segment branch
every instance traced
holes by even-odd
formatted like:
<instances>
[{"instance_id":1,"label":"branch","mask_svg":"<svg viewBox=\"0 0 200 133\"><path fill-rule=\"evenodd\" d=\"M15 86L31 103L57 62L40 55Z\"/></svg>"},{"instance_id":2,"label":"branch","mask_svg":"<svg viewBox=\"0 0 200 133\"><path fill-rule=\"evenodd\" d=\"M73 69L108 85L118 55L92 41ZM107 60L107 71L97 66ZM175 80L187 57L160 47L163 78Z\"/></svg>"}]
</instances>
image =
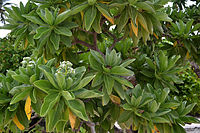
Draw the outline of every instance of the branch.
<instances>
[{"instance_id":1,"label":"branch","mask_svg":"<svg viewBox=\"0 0 200 133\"><path fill-rule=\"evenodd\" d=\"M43 118L39 118L41 119L38 121L33 125L29 128L29 130L33 128L43 120Z\"/></svg>"},{"instance_id":2,"label":"branch","mask_svg":"<svg viewBox=\"0 0 200 133\"><path fill-rule=\"evenodd\" d=\"M95 123L88 121L86 122L87 126L89 126L91 130L91 133L96 133L95 128Z\"/></svg>"},{"instance_id":3,"label":"branch","mask_svg":"<svg viewBox=\"0 0 200 133\"><path fill-rule=\"evenodd\" d=\"M118 38L113 34L106 29L103 31L107 32L108 35L114 39L113 43L109 49L111 50L115 47L116 43L122 40L123 38L124 40L124 36L120 38Z\"/></svg>"},{"instance_id":4,"label":"branch","mask_svg":"<svg viewBox=\"0 0 200 133\"><path fill-rule=\"evenodd\" d=\"M85 32L89 34L93 34L93 32L87 31L79 27L78 28L78 29Z\"/></svg>"},{"instance_id":5,"label":"branch","mask_svg":"<svg viewBox=\"0 0 200 133\"><path fill-rule=\"evenodd\" d=\"M85 42L76 38L75 37L75 41L71 44L73 45L78 44L78 43L83 45L89 48L90 49L94 49L93 46L88 43Z\"/></svg>"}]
</instances>

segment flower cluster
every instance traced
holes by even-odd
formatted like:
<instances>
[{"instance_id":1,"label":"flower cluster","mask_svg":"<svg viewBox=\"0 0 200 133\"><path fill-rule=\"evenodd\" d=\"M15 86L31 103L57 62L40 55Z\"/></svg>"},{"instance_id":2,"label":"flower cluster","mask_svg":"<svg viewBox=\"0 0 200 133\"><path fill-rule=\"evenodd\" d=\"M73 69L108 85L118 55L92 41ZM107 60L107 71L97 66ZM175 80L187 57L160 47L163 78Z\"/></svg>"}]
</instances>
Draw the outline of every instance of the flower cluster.
<instances>
[{"instance_id":1,"label":"flower cluster","mask_svg":"<svg viewBox=\"0 0 200 133\"><path fill-rule=\"evenodd\" d=\"M74 74L75 72L76 71L72 68L73 64L71 62L67 61L62 61L64 62L60 62L60 64L57 70L57 73L62 73L67 75L68 74Z\"/></svg>"},{"instance_id":2,"label":"flower cluster","mask_svg":"<svg viewBox=\"0 0 200 133\"><path fill-rule=\"evenodd\" d=\"M24 57L22 63L21 61L22 67L28 67L26 66L33 67L34 67L35 63L30 57Z\"/></svg>"}]
</instances>

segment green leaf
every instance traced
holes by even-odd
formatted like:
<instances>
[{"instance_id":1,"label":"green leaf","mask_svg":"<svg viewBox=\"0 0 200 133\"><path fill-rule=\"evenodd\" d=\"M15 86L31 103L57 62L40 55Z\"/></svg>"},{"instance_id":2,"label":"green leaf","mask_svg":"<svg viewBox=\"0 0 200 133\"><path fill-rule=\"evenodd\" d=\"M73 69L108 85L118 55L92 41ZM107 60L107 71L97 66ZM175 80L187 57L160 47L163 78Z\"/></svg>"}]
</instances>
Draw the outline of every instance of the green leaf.
<instances>
[{"instance_id":1,"label":"green leaf","mask_svg":"<svg viewBox=\"0 0 200 133\"><path fill-rule=\"evenodd\" d=\"M95 87L99 85L103 82L103 74L100 72L98 72L94 78L92 82L92 87Z\"/></svg>"},{"instance_id":2,"label":"green leaf","mask_svg":"<svg viewBox=\"0 0 200 133\"><path fill-rule=\"evenodd\" d=\"M89 58L90 67L95 70L97 71L101 71L102 69L101 65L100 65L92 55L89 55L89 56L88 60Z\"/></svg>"},{"instance_id":3,"label":"green leaf","mask_svg":"<svg viewBox=\"0 0 200 133\"><path fill-rule=\"evenodd\" d=\"M95 19L97 12L97 10L95 6L90 6L92 7L89 7L85 13L84 18L84 23L86 31L89 31Z\"/></svg>"},{"instance_id":4,"label":"green leaf","mask_svg":"<svg viewBox=\"0 0 200 133\"><path fill-rule=\"evenodd\" d=\"M181 56L180 55L176 56L178 55L173 55L169 60L169 61L168 65L167 70L169 70L175 66L175 63L179 60Z\"/></svg>"},{"instance_id":5,"label":"green leaf","mask_svg":"<svg viewBox=\"0 0 200 133\"><path fill-rule=\"evenodd\" d=\"M33 88L27 88L27 89L17 94L15 94L10 103L10 104L14 104L22 100L23 99L28 95L29 95L29 94L32 89Z\"/></svg>"},{"instance_id":6,"label":"green leaf","mask_svg":"<svg viewBox=\"0 0 200 133\"><path fill-rule=\"evenodd\" d=\"M71 100L67 102L69 107L75 115L82 119L86 121L88 121L88 119L85 108L84 104L81 100L75 99L77 100Z\"/></svg>"},{"instance_id":7,"label":"green leaf","mask_svg":"<svg viewBox=\"0 0 200 133\"><path fill-rule=\"evenodd\" d=\"M92 27L96 33L97 32L98 34L102 33L101 24L100 26L101 19L101 15L98 11L95 19L92 25Z\"/></svg>"},{"instance_id":8,"label":"green leaf","mask_svg":"<svg viewBox=\"0 0 200 133\"><path fill-rule=\"evenodd\" d=\"M134 73L131 71L121 66L116 66L112 68L111 69L110 73L115 75L126 76L132 76Z\"/></svg>"},{"instance_id":9,"label":"green leaf","mask_svg":"<svg viewBox=\"0 0 200 133\"><path fill-rule=\"evenodd\" d=\"M40 80L36 81L33 83L34 85L35 86L39 89L45 92L46 93L47 93L52 89L54 88L48 80Z\"/></svg>"},{"instance_id":10,"label":"green leaf","mask_svg":"<svg viewBox=\"0 0 200 133\"><path fill-rule=\"evenodd\" d=\"M138 13L138 21L144 29L148 32L149 32L148 29L147 23L145 19L142 14Z\"/></svg>"},{"instance_id":11,"label":"green leaf","mask_svg":"<svg viewBox=\"0 0 200 133\"><path fill-rule=\"evenodd\" d=\"M36 93L36 89L35 88L33 89L32 90L30 93L31 102L36 103L37 103Z\"/></svg>"},{"instance_id":12,"label":"green leaf","mask_svg":"<svg viewBox=\"0 0 200 133\"><path fill-rule=\"evenodd\" d=\"M73 83L73 79L70 77L69 76L66 80L66 90L67 90L71 87Z\"/></svg>"},{"instance_id":13,"label":"green leaf","mask_svg":"<svg viewBox=\"0 0 200 133\"><path fill-rule=\"evenodd\" d=\"M96 4L97 9L101 12L103 16L113 24L114 24L114 20L111 16L109 12L104 6L104 5L103 3L101 7L101 4L97 3L99 4Z\"/></svg>"},{"instance_id":14,"label":"green leaf","mask_svg":"<svg viewBox=\"0 0 200 133\"><path fill-rule=\"evenodd\" d=\"M156 16L158 20L159 19L161 21L166 21L171 22L173 20L169 17L168 16L166 13L160 12L156 12Z\"/></svg>"},{"instance_id":15,"label":"green leaf","mask_svg":"<svg viewBox=\"0 0 200 133\"><path fill-rule=\"evenodd\" d=\"M65 20L71 15L73 15L71 11L72 10L67 10L63 12L56 17L55 21L55 25L57 25L64 21Z\"/></svg>"},{"instance_id":16,"label":"green leaf","mask_svg":"<svg viewBox=\"0 0 200 133\"><path fill-rule=\"evenodd\" d=\"M78 90L86 86L94 77L95 76L90 76L83 78L80 82L76 87L72 89L73 91Z\"/></svg>"},{"instance_id":17,"label":"green leaf","mask_svg":"<svg viewBox=\"0 0 200 133\"><path fill-rule=\"evenodd\" d=\"M149 110L154 113L159 109L159 105L154 99L150 105Z\"/></svg>"},{"instance_id":18,"label":"green leaf","mask_svg":"<svg viewBox=\"0 0 200 133\"><path fill-rule=\"evenodd\" d=\"M196 104L197 103L193 103L189 105L182 111L181 116L185 116L186 115L190 112L191 112L194 107Z\"/></svg>"},{"instance_id":19,"label":"green leaf","mask_svg":"<svg viewBox=\"0 0 200 133\"><path fill-rule=\"evenodd\" d=\"M123 111L120 115L118 121L119 123L123 123L127 121L128 121L128 118L129 120L132 114L132 112L130 111Z\"/></svg>"},{"instance_id":20,"label":"green leaf","mask_svg":"<svg viewBox=\"0 0 200 133\"><path fill-rule=\"evenodd\" d=\"M159 64L160 70L161 72L166 71L168 64L168 57L166 56L165 55L163 51L160 51L159 54Z\"/></svg>"},{"instance_id":21,"label":"green leaf","mask_svg":"<svg viewBox=\"0 0 200 133\"><path fill-rule=\"evenodd\" d=\"M66 36L72 36L72 32L66 27L56 27L54 30L55 33Z\"/></svg>"},{"instance_id":22,"label":"green leaf","mask_svg":"<svg viewBox=\"0 0 200 133\"><path fill-rule=\"evenodd\" d=\"M39 27L40 28L37 28L35 36L34 34L34 39L38 39L42 37L41 36L46 34L47 33L51 31L51 29L47 27Z\"/></svg>"},{"instance_id":23,"label":"green leaf","mask_svg":"<svg viewBox=\"0 0 200 133\"><path fill-rule=\"evenodd\" d=\"M192 25L194 21L192 18L191 20L187 22L186 27L184 32L186 33L184 34L189 34L190 30L192 29Z\"/></svg>"},{"instance_id":24,"label":"green leaf","mask_svg":"<svg viewBox=\"0 0 200 133\"><path fill-rule=\"evenodd\" d=\"M26 75L22 74L18 75L12 75L12 78L17 81L21 83L28 84L30 84L29 79L30 78Z\"/></svg>"},{"instance_id":25,"label":"green leaf","mask_svg":"<svg viewBox=\"0 0 200 133\"><path fill-rule=\"evenodd\" d=\"M152 120L154 123L170 123L170 121L162 117L153 117Z\"/></svg>"},{"instance_id":26,"label":"green leaf","mask_svg":"<svg viewBox=\"0 0 200 133\"><path fill-rule=\"evenodd\" d=\"M79 90L75 92L75 96L78 98L86 99L87 98L91 98L102 97L103 95L103 93L99 91L95 90L79 89L81 90Z\"/></svg>"},{"instance_id":27,"label":"green leaf","mask_svg":"<svg viewBox=\"0 0 200 133\"><path fill-rule=\"evenodd\" d=\"M119 32L120 33L126 25L129 19L129 17L128 10L126 9L124 10L123 10L120 16L118 21L117 28Z\"/></svg>"},{"instance_id":28,"label":"green leaf","mask_svg":"<svg viewBox=\"0 0 200 133\"><path fill-rule=\"evenodd\" d=\"M112 92L114 84L114 79L108 75L104 75L103 77L106 90L107 90L108 95L110 95Z\"/></svg>"},{"instance_id":29,"label":"green leaf","mask_svg":"<svg viewBox=\"0 0 200 133\"><path fill-rule=\"evenodd\" d=\"M118 83L116 81L114 84L114 89L123 101L125 97L125 93L123 88L121 87L123 86Z\"/></svg>"},{"instance_id":30,"label":"green leaf","mask_svg":"<svg viewBox=\"0 0 200 133\"><path fill-rule=\"evenodd\" d=\"M21 15L30 21L36 24L43 25L45 25L43 21L37 16L35 16L31 14L23 14L25 15Z\"/></svg>"},{"instance_id":31,"label":"green leaf","mask_svg":"<svg viewBox=\"0 0 200 133\"><path fill-rule=\"evenodd\" d=\"M67 100L74 100L75 98L74 94L67 91L62 91L62 95L65 99L65 100L69 101Z\"/></svg>"},{"instance_id":32,"label":"green leaf","mask_svg":"<svg viewBox=\"0 0 200 133\"><path fill-rule=\"evenodd\" d=\"M91 55L96 59L96 61L100 63L100 64L104 64L104 59L100 53L96 51L92 50L90 50Z\"/></svg>"},{"instance_id":33,"label":"green leaf","mask_svg":"<svg viewBox=\"0 0 200 133\"><path fill-rule=\"evenodd\" d=\"M108 104L110 100L110 98L107 92L107 90L103 85L103 91L102 104L104 106Z\"/></svg>"},{"instance_id":34,"label":"green leaf","mask_svg":"<svg viewBox=\"0 0 200 133\"><path fill-rule=\"evenodd\" d=\"M170 89L168 88L164 88L162 91L160 98L159 96L159 101L160 103L164 102L168 95L170 91Z\"/></svg>"},{"instance_id":35,"label":"green leaf","mask_svg":"<svg viewBox=\"0 0 200 133\"><path fill-rule=\"evenodd\" d=\"M124 61L120 66L125 68L126 67L131 64L131 63L135 61L135 59L128 59Z\"/></svg>"},{"instance_id":36,"label":"green leaf","mask_svg":"<svg viewBox=\"0 0 200 133\"><path fill-rule=\"evenodd\" d=\"M127 80L121 77L113 76L111 77L121 84L131 88L133 88L133 84Z\"/></svg>"},{"instance_id":37,"label":"green leaf","mask_svg":"<svg viewBox=\"0 0 200 133\"><path fill-rule=\"evenodd\" d=\"M56 78L58 85L61 89L65 89L66 88L66 84L65 77L62 73L56 73L55 76L56 74Z\"/></svg>"},{"instance_id":38,"label":"green leaf","mask_svg":"<svg viewBox=\"0 0 200 133\"><path fill-rule=\"evenodd\" d=\"M0 104L5 104L10 102L11 98L3 94L0 94Z\"/></svg>"},{"instance_id":39,"label":"green leaf","mask_svg":"<svg viewBox=\"0 0 200 133\"><path fill-rule=\"evenodd\" d=\"M44 73L47 78L50 82L55 88L59 89L59 88L55 80L54 75L46 71L44 66L39 66L39 67Z\"/></svg>"},{"instance_id":40,"label":"green leaf","mask_svg":"<svg viewBox=\"0 0 200 133\"><path fill-rule=\"evenodd\" d=\"M64 101L62 100L57 104L56 105L56 106L49 111L48 115L49 119L47 129L47 131L51 131L49 132L53 131L53 130L55 127L58 121L60 121L61 118L63 114L64 105Z\"/></svg>"},{"instance_id":41,"label":"green leaf","mask_svg":"<svg viewBox=\"0 0 200 133\"><path fill-rule=\"evenodd\" d=\"M86 2L83 3L78 5L72 8L70 12L72 14L70 15L74 15L82 11L86 8L88 7L88 3Z\"/></svg>"},{"instance_id":42,"label":"green leaf","mask_svg":"<svg viewBox=\"0 0 200 133\"><path fill-rule=\"evenodd\" d=\"M178 132L182 133L186 133L185 129L180 125L178 123L177 125L175 124L172 125L173 129L173 132L176 133L180 133Z\"/></svg>"},{"instance_id":43,"label":"green leaf","mask_svg":"<svg viewBox=\"0 0 200 133\"><path fill-rule=\"evenodd\" d=\"M146 2L138 2L134 4L136 6L151 13L155 13L155 11L151 5L150 5Z\"/></svg>"},{"instance_id":44,"label":"green leaf","mask_svg":"<svg viewBox=\"0 0 200 133\"><path fill-rule=\"evenodd\" d=\"M56 103L60 98L60 94L55 92L53 92L49 94L44 98L44 102L41 107L40 114L43 118L49 111L50 110L51 110Z\"/></svg>"},{"instance_id":45,"label":"green leaf","mask_svg":"<svg viewBox=\"0 0 200 133\"><path fill-rule=\"evenodd\" d=\"M52 33L50 37L50 41L51 41L56 51L57 50L59 49L60 38L60 35L53 33Z\"/></svg>"},{"instance_id":46,"label":"green leaf","mask_svg":"<svg viewBox=\"0 0 200 133\"><path fill-rule=\"evenodd\" d=\"M146 61L150 68L154 70L156 67L152 60L150 58L146 57Z\"/></svg>"},{"instance_id":47,"label":"green leaf","mask_svg":"<svg viewBox=\"0 0 200 133\"><path fill-rule=\"evenodd\" d=\"M45 9L45 15L46 21L47 21L49 25L53 25L54 19L54 18L51 12L46 8Z\"/></svg>"}]
</instances>

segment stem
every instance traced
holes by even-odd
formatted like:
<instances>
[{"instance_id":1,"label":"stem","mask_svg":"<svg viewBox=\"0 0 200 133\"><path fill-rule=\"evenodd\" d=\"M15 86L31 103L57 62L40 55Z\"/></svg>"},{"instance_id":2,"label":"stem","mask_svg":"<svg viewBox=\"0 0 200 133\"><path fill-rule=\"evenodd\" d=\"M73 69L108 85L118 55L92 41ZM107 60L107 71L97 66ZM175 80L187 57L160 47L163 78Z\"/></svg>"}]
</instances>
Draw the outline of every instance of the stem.
<instances>
[{"instance_id":1,"label":"stem","mask_svg":"<svg viewBox=\"0 0 200 133\"><path fill-rule=\"evenodd\" d=\"M88 121L86 122L87 126L89 126L91 130L91 133L96 133L95 128L95 123Z\"/></svg>"}]
</instances>

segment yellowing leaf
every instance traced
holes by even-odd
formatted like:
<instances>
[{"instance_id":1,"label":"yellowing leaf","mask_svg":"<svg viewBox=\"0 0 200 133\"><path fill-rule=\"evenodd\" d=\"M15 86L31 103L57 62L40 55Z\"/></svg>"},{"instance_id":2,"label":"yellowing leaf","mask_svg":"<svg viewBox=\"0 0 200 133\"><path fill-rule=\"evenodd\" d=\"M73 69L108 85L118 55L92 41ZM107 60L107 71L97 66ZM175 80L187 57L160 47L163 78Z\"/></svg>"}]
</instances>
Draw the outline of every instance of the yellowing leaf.
<instances>
[{"instance_id":1,"label":"yellowing leaf","mask_svg":"<svg viewBox=\"0 0 200 133\"><path fill-rule=\"evenodd\" d=\"M144 17L142 17L144 16L139 13L138 14L138 20L141 26L148 32L150 32L148 30L147 23Z\"/></svg>"},{"instance_id":2,"label":"yellowing leaf","mask_svg":"<svg viewBox=\"0 0 200 133\"><path fill-rule=\"evenodd\" d=\"M154 130L152 130L152 133L156 133L154 132L159 133L160 133L156 126L154 124Z\"/></svg>"},{"instance_id":3,"label":"yellowing leaf","mask_svg":"<svg viewBox=\"0 0 200 133\"><path fill-rule=\"evenodd\" d=\"M114 19L110 17L105 14L103 14L104 17L113 24L114 24Z\"/></svg>"},{"instance_id":4,"label":"yellowing leaf","mask_svg":"<svg viewBox=\"0 0 200 133\"><path fill-rule=\"evenodd\" d=\"M24 50L27 48L28 44L28 39L27 38L25 39Z\"/></svg>"},{"instance_id":5,"label":"yellowing leaf","mask_svg":"<svg viewBox=\"0 0 200 133\"><path fill-rule=\"evenodd\" d=\"M83 21L84 17L84 12L82 11L80 12L82 21Z\"/></svg>"},{"instance_id":6,"label":"yellowing leaf","mask_svg":"<svg viewBox=\"0 0 200 133\"><path fill-rule=\"evenodd\" d=\"M67 2L66 3L67 8L70 8L70 4L71 3Z\"/></svg>"},{"instance_id":7,"label":"yellowing leaf","mask_svg":"<svg viewBox=\"0 0 200 133\"><path fill-rule=\"evenodd\" d=\"M63 60L66 61L67 60L66 57L66 49L65 47L62 53Z\"/></svg>"},{"instance_id":8,"label":"yellowing leaf","mask_svg":"<svg viewBox=\"0 0 200 133\"><path fill-rule=\"evenodd\" d=\"M177 41L175 41L173 45L175 48L177 44Z\"/></svg>"},{"instance_id":9,"label":"yellowing leaf","mask_svg":"<svg viewBox=\"0 0 200 133\"><path fill-rule=\"evenodd\" d=\"M131 22L131 26L132 30L137 38L138 36L138 19L136 19L136 23L137 27L134 25L132 19Z\"/></svg>"},{"instance_id":10,"label":"yellowing leaf","mask_svg":"<svg viewBox=\"0 0 200 133\"><path fill-rule=\"evenodd\" d=\"M153 35L157 38L155 39L159 39L159 38L154 32Z\"/></svg>"},{"instance_id":11,"label":"yellowing leaf","mask_svg":"<svg viewBox=\"0 0 200 133\"><path fill-rule=\"evenodd\" d=\"M72 113L70 109L69 110L69 117L71 128L74 129L76 122L76 116Z\"/></svg>"},{"instance_id":12,"label":"yellowing leaf","mask_svg":"<svg viewBox=\"0 0 200 133\"><path fill-rule=\"evenodd\" d=\"M48 60L44 57L46 56L43 56L44 61L46 64Z\"/></svg>"},{"instance_id":13,"label":"yellowing leaf","mask_svg":"<svg viewBox=\"0 0 200 133\"><path fill-rule=\"evenodd\" d=\"M30 120L32 112L31 101L31 99L29 95L26 100L25 107L25 112L28 119L29 120Z\"/></svg>"},{"instance_id":14,"label":"yellowing leaf","mask_svg":"<svg viewBox=\"0 0 200 133\"><path fill-rule=\"evenodd\" d=\"M16 115L15 115L13 119L13 121L20 130L24 130L25 128L19 121Z\"/></svg>"},{"instance_id":15,"label":"yellowing leaf","mask_svg":"<svg viewBox=\"0 0 200 133\"><path fill-rule=\"evenodd\" d=\"M186 59L189 59L190 57L189 52L187 52L186 57Z\"/></svg>"},{"instance_id":16,"label":"yellowing leaf","mask_svg":"<svg viewBox=\"0 0 200 133\"><path fill-rule=\"evenodd\" d=\"M103 1L99 1L99 3L105 4L109 4L110 2Z\"/></svg>"},{"instance_id":17,"label":"yellowing leaf","mask_svg":"<svg viewBox=\"0 0 200 133\"><path fill-rule=\"evenodd\" d=\"M61 7L59 11L59 15L60 14L66 10L64 7Z\"/></svg>"},{"instance_id":18,"label":"yellowing leaf","mask_svg":"<svg viewBox=\"0 0 200 133\"><path fill-rule=\"evenodd\" d=\"M118 106L121 102L120 98L116 96L111 94L110 97L111 101L115 104L118 104Z\"/></svg>"}]
</instances>

